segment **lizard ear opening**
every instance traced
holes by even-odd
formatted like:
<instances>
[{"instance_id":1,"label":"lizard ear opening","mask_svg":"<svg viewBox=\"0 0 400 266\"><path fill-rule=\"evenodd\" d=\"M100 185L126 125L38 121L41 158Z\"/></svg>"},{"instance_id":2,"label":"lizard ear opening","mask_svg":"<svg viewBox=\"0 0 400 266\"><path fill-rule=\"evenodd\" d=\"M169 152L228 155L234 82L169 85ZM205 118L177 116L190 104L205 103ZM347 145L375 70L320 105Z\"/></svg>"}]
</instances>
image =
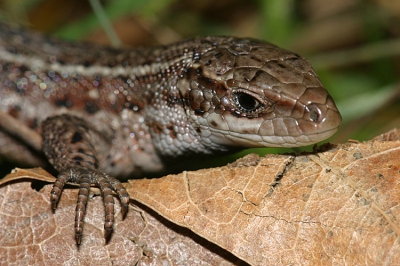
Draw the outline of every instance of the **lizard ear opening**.
<instances>
[{"instance_id":1,"label":"lizard ear opening","mask_svg":"<svg viewBox=\"0 0 400 266\"><path fill-rule=\"evenodd\" d=\"M307 106L306 107L307 111L309 111L308 115L308 119L313 122L318 123L322 121L322 117L323 118L321 109L315 104L311 104Z\"/></svg>"}]
</instances>

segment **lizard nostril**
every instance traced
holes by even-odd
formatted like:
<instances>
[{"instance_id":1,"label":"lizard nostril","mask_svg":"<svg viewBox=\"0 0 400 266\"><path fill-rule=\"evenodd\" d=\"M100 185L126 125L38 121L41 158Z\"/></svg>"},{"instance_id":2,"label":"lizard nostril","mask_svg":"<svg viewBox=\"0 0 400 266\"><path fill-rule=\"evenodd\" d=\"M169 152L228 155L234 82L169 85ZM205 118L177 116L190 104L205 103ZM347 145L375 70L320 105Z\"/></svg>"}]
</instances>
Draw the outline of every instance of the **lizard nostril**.
<instances>
[{"instance_id":1,"label":"lizard nostril","mask_svg":"<svg viewBox=\"0 0 400 266\"><path fill-rule=\"evenodd\" d=\"M315 122L317 123L322 121L322 112L320 108L314 104L311 104L307 106L308 114L310 121Z\"/></svg>"}]
</instances>

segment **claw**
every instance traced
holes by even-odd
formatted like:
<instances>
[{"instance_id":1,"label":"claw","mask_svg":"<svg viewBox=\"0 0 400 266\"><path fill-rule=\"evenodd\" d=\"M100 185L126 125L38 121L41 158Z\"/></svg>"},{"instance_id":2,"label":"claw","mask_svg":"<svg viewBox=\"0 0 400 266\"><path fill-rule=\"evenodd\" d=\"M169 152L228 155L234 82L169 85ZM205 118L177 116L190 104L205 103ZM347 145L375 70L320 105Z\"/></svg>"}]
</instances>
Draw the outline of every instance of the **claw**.
<instances>
[{"instance_id":1,"label":"claw","mask_svg":"<svg viewBox=\"0 0 400 266\"><path fill-rule=\"evenodd\" d=\"M82 227L80 231L80 232L75 231L75 240L77 245L80 245L81 244L82 234L82 230L83 232Z\"/></svg>"},{"instance_id":2,"label":"claw","mask_svg":"<svg viewBox=\"0 0 400 266\"><path fill-rule=\"evenodd\" d=\"M105 229L104 234L104 238L106 238L107 239L106 242L108 242L108 239L110 237L112 230L112 228L106 228L106 226L103 228Z\"/></svg>"},{"instance_id":3,"label":"claw","mask_svg":"<svg viewBox=\"0 0 400 266\"><path fill-rule=\"evenodd\" d=\"M128 213L129 202L130 198L129 200L129 195L126 197L120 197L121 211L123 219L125 218L127 211Z\"/></svg>"},{"instance_id":4,"label":"claw","mask_svg":"<svg viewBox=\"0 0 400 266\"><path fill-rule=\"evenodd\" d=\"M54 191L54 187L53 190L52 189L50 197L51 207L53 211L57 208L57 204L59 200L59 195L58 193Z\"/></svg>"},{"instance_id":5,"label":"claw","mask_svg":"<svg viewBox=\"0 0 400 266\"><path fill-rule=\"evenodd\" d=\"M85 173L86 174L81 174L79 179L80 185L75 213L75 233L76 243L79 245L81 241L83 230L84 218L86 210L86 205L87 205L90 188L90 184L91 184L89 175Z\"/></svg>"},{"instance_id":6,"label":"claw","mask_svg":"<svg viewBox=\"0 0 400 266\"><path fill-rule=\"evenodd\" d=\"M122 217L124 218L128 210L130 198L125 188L121 183L120 181L115 178L111 177L108 177L110 185L111 185L114 191L116 191L119 197L121 206Z\"/></svg>"},{"instance_id":7,"label":"claw","mask_svg":"<svg viewBox=\"0 0 400 266\"><path fill-rule=\"evenodd\" d=\"M68 181L71 178L64 174L60 174L54 183L51 193L50 197L51 207L54 211L56 209L64 186Z\"/></svg>"}]
</instances>

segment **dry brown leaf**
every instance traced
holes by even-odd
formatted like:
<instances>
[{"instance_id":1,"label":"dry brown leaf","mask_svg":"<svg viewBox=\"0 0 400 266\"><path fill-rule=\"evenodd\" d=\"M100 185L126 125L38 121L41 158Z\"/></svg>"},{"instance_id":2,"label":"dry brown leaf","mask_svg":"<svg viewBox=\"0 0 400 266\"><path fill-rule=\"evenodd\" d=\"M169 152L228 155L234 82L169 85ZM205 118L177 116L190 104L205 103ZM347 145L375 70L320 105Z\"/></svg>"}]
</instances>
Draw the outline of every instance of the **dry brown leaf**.
<instances>
[{"instance_id":1,"label":"dry brown leaf","mask_svg":"<svg viewBox=\"0 0 400 266\"><path fill-rule=\"evenodd\" d=\"M38 180L48 182L54 182L54 177L49 173L43 169L41 168L33 168L27 169L15 168L12 172L5 177L1 179L0 180L0 186L9 182L16 180L20 180L25 177L25 178Z\"/></svg>"},{"instance_id":2,"label":"dry brown leaf","mask_svg":"<svg viewBox=\"0 0 400 266\"><path fill-rule=\"evenodd\" d=\"M0 222L1 226L0 233L0 265L148 265L181 265L185 264L194 265L200 263L204 265L234 265L236 258L198 237L191 238L187 229L175 226L145 207L140 208L132 205L125 219L121 221L119 204L116 209L117 218L112 237L106 245L103 233L104 212L101 197L92 194L85 220L84 237L81 245L78 249L74 239L74 212L77 194L77 189L66 189L63 194L58 208L54 214L50 208L49 198L51 186L47 185L39 192L31 188L32 182L23 181L12 183L0 188ZM217 250L222 256L212 251Z\"/></svg>"},{"instance_id":3,"label":"dry brown leaf","mask_svg":"<svg viewBox=\"0 0 400 266\"><path fill-rule=\"evenodd\" d=\"M285 155L269 155L264 158L250 155L229 166L183 173L179 175L172 175L159 179L129 181L132 187L129 191L134 198L175 223L188 228L253 265L383 265L391 265L400 264L400 248L399 244L400 224L400 143L397 130L370 142L345 144L324 152L294 157Z\"/></svg>"},{"instance_id":4,"label":"dry brown leaf","mask_svg":"<svg viewBox=\"0 0 400 266\"><path fill-rule=\"evenodd\" d=\"M25 178L46 181L55 180L42 170L17 170L0 188L0 264L15 265L58 265L62 264L91 265L158 265L164 263L172 265L223 265L242 264L235 257L223 252L226 250L252 265L324 264L373 265L400 265L400 249L399 244L400 220L400 150L399 131L394 130L369 142L344 144L323 152L301 156L271 155L261 158L256 155L249 155L228 166L173 175L157 179L130 180L127 185L129 192L134 199L149 207L132 205L126 218L122 222L118 203L116 210L116 224L112 238L106 245L103 235L103 207L98 192L92 193L86 217L83 242L78 250L73 237L74 216L77 188L66 189L55 213L51 212L49 200L51 185L47 185L39 191L32 189L32 182ZM153 210L165 218L159 217Z\"/></svg>"}]
</instances>

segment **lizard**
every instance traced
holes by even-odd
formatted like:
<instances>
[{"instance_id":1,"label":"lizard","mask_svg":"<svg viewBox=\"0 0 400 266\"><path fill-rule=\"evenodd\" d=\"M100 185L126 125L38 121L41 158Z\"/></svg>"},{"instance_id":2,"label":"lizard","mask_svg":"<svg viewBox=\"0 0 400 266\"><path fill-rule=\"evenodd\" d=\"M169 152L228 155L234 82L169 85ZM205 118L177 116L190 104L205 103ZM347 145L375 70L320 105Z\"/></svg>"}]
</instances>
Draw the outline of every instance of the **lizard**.
<instances>
[{"instance_id":1,"label":"lizard","mask_svg":"<svg viewBox=\"0 0 400 266\"><path fill-rule=\"evenodd\" d=\"M91 44L67 42L27 30L15 25L0 23L0 155L19 164L29 166L43 166L50 164L58 173L50 195L51 207L55 210L65 184L70 182L79 184L79 188L75 219L75 241L79 245L82 239L85 212L91 184L101 189L105 210L105 236L112 232L114 221L114 193L118 196L123 212L128 210L129 196L121 181L128 178L167 173L181 169L174 166L200 156L212 156L251 147L295 147L309 145L326 139L336 132L341 122L341 116L332 98L322 84L315 71L306 59L295 53L256 39L216 36L198 37L168 45L134 48L111 48Z\"/></svg>"}]
</instances>

